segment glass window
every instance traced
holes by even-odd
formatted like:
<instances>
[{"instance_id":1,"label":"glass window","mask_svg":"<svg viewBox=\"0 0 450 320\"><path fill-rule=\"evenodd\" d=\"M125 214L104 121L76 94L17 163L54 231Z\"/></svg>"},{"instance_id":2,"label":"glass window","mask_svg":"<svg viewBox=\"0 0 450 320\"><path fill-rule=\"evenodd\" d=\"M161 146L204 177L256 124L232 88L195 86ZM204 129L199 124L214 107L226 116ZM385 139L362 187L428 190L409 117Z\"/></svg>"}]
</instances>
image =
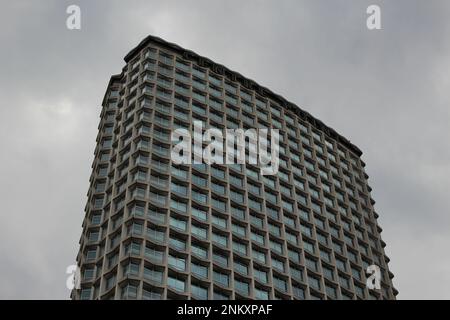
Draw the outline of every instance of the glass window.
<instances>
[{"instance_id":1,"label":"glass window","mask_svg":"<svg viewBox=\"0 0 450 320\"><path fill-rule=\"evenodd\" d=\"M167 280L167 282L168 286L178 291L184 292L185 290L185 281L180 279L175 278L171 276L169 276Z\"/></svg>"},{"instance_id":2,"label":"glass window","mask_svg":"<svg viewBox=\"0 0 450 320\"><path fill-rule=\"evenodd\" d=\"M269 293L268 291L256 288L255 289L255 298L259 300L268 300L269 298Z\"/></svg>"},{"instance_id":3,"label":"glass window","mask_svg":"<svg viewBox=\"0 0 450 320\"><path fill-rule=\"evenodd\" d=\"M191 272L196 275L203 278L208 278L208 267L200 265L195 263L191 263Z\"/></svg>"},{"instance_id":4,"label":"glass window","mask_svg":"<svg viewBox=\"0 0 450 320\"><path fill-rule=\"evenodd\" d=\"M265 284L268 283L268 276L267 272L261 270L255 269L254 268L253 272L255 279Z\"/></svg>"},{"instance_id":5,"label":"glass window","mask_svg":"<svg viewBox=\"0 0 450 320\"><path fill-rule=\"evenodd\" d=\"M91 298L92 288L84 288L81 290L80 299L83 300L90 300Z\"/></svg>"},{"instance_id":6,"label":"glass window","mask_svg":"<svg viewBox=\"0 0 450 320\"><path fill-rule=\"evenodd\" d=\"M191 244L191 253L195 255L206 259L208 256L208 250L200 246L195 244Z\"/></svg>"},{"instance_id":7,"label":"glass window","mask_svg":"<svg viewBox=\"0 0 450 320\"><path fill-rule=\"evenodd\" d=\"M249 284L246 282L245 282L235 279L234 284L235 284L235 288L237 292L247 295L249 294Z\"/></svg>"},{"instance_id":8,"label":"glass window","mask_svg":"<svg viewBox=\"0 0 450 320\"><path fill-rule=\"evenodd\" d=\"M265 264L266 262L266 254L257 250L252 250L252 257L259 262Z\"/></svg>"},{"instance_id":9,"label":"glass window","mask_svg":"<svg viewBox=\"0 0 450 320\"><path fill-rule=\"evenodd\" d=\"M208 297L208 289L201 286L195 284L191 284L191 292L194 297L201 299L207 299Z\"/></svg>"},{"instance_id":10,"label":"glass window","mask_svg":"<svg viewBox=\"0 0 450 320\"><path fill-rule=\"evenodd\" d=\"M213 232L212 234L212 238L213 242L222 246L227 247L228 245L228 237L223 235L219 234Z\"/></svg>"},{"instance_id":11,"label":"glass window","mask_svg":"<svg viewBox=\"0 0 450 320\"><path fill-rule=\"evenodd\" d=\"M165 272L156 269L153 267L144 267L144 278L146 278L148 280L161 284L163 279L163 273Z\"/></svg>"},{"instance_id":12,"label":"glass window","mask_svg":"<svg viewBox=\"0 0 450 320\"><path fill-rule=\"evenodd\" d=\"M227 274L222 273L215 271L213 273L213 278L214 282L225 287L228 287L229 285L229 275Z\"/></svg>"},{"instance_id":13,"label":"glass window","mask_svg":"<svg viewBox=\"0 0 450 320\"><path fill-rule=\"evenodd\" d=\"M173 267L176 269L183 271L186 269L186 260L187 259L170 255L169 254L168 261L169 266Z\"/></svg>"}]
</instances>

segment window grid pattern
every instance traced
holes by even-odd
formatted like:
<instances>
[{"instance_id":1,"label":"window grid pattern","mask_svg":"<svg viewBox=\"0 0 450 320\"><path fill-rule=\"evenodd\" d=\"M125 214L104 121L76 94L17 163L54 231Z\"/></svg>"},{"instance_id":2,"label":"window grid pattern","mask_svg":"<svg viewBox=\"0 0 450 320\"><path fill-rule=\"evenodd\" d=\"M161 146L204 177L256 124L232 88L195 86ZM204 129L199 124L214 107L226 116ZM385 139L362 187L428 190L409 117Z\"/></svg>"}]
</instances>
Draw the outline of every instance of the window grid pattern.
<instances>
[{"instance_id":1,"label":"window grid pattern","mask_svg":"<svg viewBox=\"0 0 450 320\"><path fill-rule=\"evenodd\" d=\"M216 73L210 68L200 67L195 59L188 59L166 47L152 44L141 50L124 68L122 75L112 77L103 104L83 230L77 259L82 271L82 289L71 292L74 299L282 299L395 299L396 291L393 286L381 237L363 163L357 155L311 123L229 77ZM193 121L202 121L205 128L280 128L280 172L275 176L262 177L257 167L250 165L208 165L176 166L170 160L170 131L176 128L192 128ZM382 290L367 290L364 270L371 264L380 265L382 273Z\"/></svg>"}]
</instances>

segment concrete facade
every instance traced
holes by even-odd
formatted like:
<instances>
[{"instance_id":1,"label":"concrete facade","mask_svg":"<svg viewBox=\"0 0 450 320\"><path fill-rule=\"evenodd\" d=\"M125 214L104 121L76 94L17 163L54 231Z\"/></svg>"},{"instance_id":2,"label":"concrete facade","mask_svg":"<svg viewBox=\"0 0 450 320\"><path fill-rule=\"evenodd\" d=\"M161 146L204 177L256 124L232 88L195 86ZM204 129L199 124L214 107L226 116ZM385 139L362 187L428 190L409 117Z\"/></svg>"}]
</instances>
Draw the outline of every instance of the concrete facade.
<instances>
[{"instance_id":1,"label":"concrete facade","mask_svg":"<svg viewBox=\"0 0 450 320\"><path fill-rule=\"evenodd\" d=\"M81 269L81 288L72 292L72 299L395 299L397 291L392 284L392 278L378 224L360 150L335 131L285 99L239 74L194 53L150 35L127 55L122 73L111 78L103 102L83 229L77 260ZM174 165L171 160L171 132L177 128L192 128L193 121L202 121L205 128L275 128L280 130L280 169L276 176L260 176L258 167L250 165ZM381 268L381 290L369 290L366 286L366 269L371 264Z\"/></svg>"}]
</instances>

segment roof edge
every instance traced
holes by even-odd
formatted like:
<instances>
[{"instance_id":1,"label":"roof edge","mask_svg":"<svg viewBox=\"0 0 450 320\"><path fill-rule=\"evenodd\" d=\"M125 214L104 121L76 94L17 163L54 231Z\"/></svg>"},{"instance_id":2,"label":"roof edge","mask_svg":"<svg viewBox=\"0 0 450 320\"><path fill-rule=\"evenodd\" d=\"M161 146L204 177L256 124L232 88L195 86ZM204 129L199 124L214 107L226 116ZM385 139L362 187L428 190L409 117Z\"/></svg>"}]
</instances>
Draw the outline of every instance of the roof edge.
<instances>
[{"instance_id":1,"label":"roof edge","mask_svg":"<svg viewBox=\"0 0 450 320\"><path fill-rule=\"evenodd\" d=\"M280 95L275 93L269 89L246 77L241 74L213 61L190 50L183 48L176 44L164 40L155 36L149 35L144 39L123 58L127 64L133 57L150 43L154 43L163 47L181 54L185 59L194 61L201 67L209 68L215 72L222 75L227 76L233 80L238 82L248 89L257 91L262 96L275 101L285 108L295 113L302 118L321 130L326 134L333 138L353 152L360 158L363 153L361 150L349 140L330 127L326 125L320 120L315 117L295 104L289 101Z\"/></svg>"},{"instance_id":2,"label":"roof edge","mask_svg":"<svg viewBox=\"0 0 450 320\"><path fill-rule=\"evenodd\" d=\"M104 105L107 98L107 95L109 91L109 89L114 82L119 81L122 79L123 73L119 74L116 74L111 76L106 89L104 96L102 100L102 106Z\"/></svg>"}]
</instances>

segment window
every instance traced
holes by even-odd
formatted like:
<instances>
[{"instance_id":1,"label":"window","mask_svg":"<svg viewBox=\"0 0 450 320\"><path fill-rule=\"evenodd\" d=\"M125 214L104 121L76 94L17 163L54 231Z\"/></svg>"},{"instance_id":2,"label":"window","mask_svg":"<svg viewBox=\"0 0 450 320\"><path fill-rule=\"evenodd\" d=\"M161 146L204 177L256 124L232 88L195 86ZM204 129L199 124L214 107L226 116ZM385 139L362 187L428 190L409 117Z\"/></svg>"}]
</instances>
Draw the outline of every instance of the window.
<instances>
[{"instance_id":1,"label":"window","mask_svg":"<svg viewBox=\"0 0 450 320\"><path fill-rule=\"evenodd\" d=\"M233 206L231 206L231 214L236 217L243 220L245 219L245 211L244 209Z\"/></svg>"},{"instance_id":2,"label":"window","mask_svg":"<svg viewBox=\"0 0 450 320\"><path fill-rule=\"evenodd\" d=\"M266 200L275 204L277 204L278 200L277 202L277 195L273 194L274 193L268 192L266 190L265 195Z\"/></svg>"},{"instance_id":3,"label":"window","mask_svg":"<svg viewBox=\"0 0 450 320\"><path fill-rule=\"evenodd\" d=\"M133 255L140 255L141 247L140 243L132 242L125 246L125 255L129 254L130 253Z\"/></svg>"},{"instance_id":4,"label":"window","mask_svg":"<svg viewBox=\"0 0 450 320\"><path fill-rule=\"evenodd\" d=\"M359 280L361 280L361 274L360 270L357 269L353 267L351 269L353 277Z\"/></svg>"},{"instance_id":5,"label":"window","mask_svg":"<svg viewBox=\"0 0 450 320\"><path fill-rule=\"evenodd\" d=\"M155 249L150 247L146 247L145 250L145 257L150 259L152 261L158 263L162 263L164 257L164 253L163 251L159 251Z\"/></svg>"},{"instance_id":6,"label":"window","mask_svg":"<svg viewBox=\"0 0 450 320\"><path fill-rule=\"evenodd\" d=\"M204 278L208 278L208 267L193 263L191 265L191 272L195 275Z\"/></svg>"},{"instance_id":7,"label":"window","mask_svg":"<svg viewBox=\"0 0 450 320\"><path fill-rule=\"evenodd\" d=\"M130 208L130 215L133 215L141 217L143 216L145 211L145 207L141 205L135 204L134 206Z\"/></svg>"},{"instance_id":8,"label":"window","mask_svg":"<svg viewBox=\"0 0 450 320\"><path fill-rule=\"evenodd\" d=\"M219 217L215 215L212 215L212 223L216 225L217 226L221 227L225 229L227 228L227 220L223 218Z\"/></svg>"},{"instance_id":9,"label":"window","mask_svg":"<svg viewBox=\"0 0 450 320\"><path fill-rule=\"evenodd\" d=\"M248 273L248 266L244 263L237 260L235 260L234 263L234 271L242 274L247 275Z\"/></svg>"},{"instance_id":10,"label":"window","mask_svg":"<svg viewBox=\"0 0 450 320\"><path fill-rule=\"evenodd\" d=\"M170 266L176 269L183 271L186 269L186 260L185 258L177 257L170 255L169 254L168 261L169 266Z\"/></svg>"},{"instance_id":11,"label":"window","mask_svg":"<svg viewBox=\"0 0 450 320\"><path fill-rule=\"evenodd\" d=\"M246 228L240 225L233 223L232 226L232 232L240 236L245 237L246 235Z\"/></svg>"},{"instance_id":12,"label":"window","mask_svg":"<svg viewBox=\"0 0 450 320\"><path fill-rule=\"evenodd\" d=\"M340 283L342 287L349 289L350 287L350 283L349 279L340 275L339 276L339 283Z\"/></svg>"},{"instance_id":13,"label":"window","mask_svg":"<svg viewBox=\"0 0 450 320\"><path fill-rule=\"evenodd\" d=\"M261 188L259 186L252 183L248 183L247 185L248 191L249 191L255 194L260 195L261 191Z\"/></svg>"},{"instance_id":14,"label":"window","mask_svg":"<svg viewBox=\"0 0 450 320\"><path fill-rule=\"evenodd\" d=\"M283 254L283 245L275 241L271 240L269 240L271 250L272 250L280 254Z\"/></svg>"},{"instance_id":15,"label":"window","mask_svg":"<svg viewBox=\"0 0 450 320\"><path fill-rule=\"evenodd\" d=\"M285 269L284 262L272 257L272 266L279 271L284 272Z\"/></svg>"},{"instance_id":16,"label":"window","mask_svg":"<svg viewBox=\"0 0 450 320\"><path fill-rule=\"evenodd\" d=\"M172 167L171 171L173 175L174 175L178 177L186 179L187 178L187 174L188 174L186 170L180 168L174 167Z\"/></svg>"},{"instance_id":17,"label":"window","mask_svg":"<svg viewBox=\"0 0 450 320\"><path fill-rule=\"evenodd\" d=\"M204 221L208 220L207 219L207 212L205 211L194 207L194 208L191 209L191 212L192 216Z\"/></svg>"},{"instance_id":18,"label":"window","mask_svg":"<svg viewBox=\"0 0 450 320\"><path fill-rule=\"evenodd\" d=\"M305 257L305 262L307 267L312 270L315 271L319 270L318 269L318 265L317 261L308 257Z\"/></svg>"},{"instance_id":19,"label":"window","mask_svg":"<svg viewBox=\"0 0 450 320\"><path fill-rule=\"evenodd\" d=\"M303 281L303 271L301 269L297 269L297 268L291 266L290 269L291 276L295 279L299 281Z\"/></svg>"},{"instance_id":20,"label":"window","mask_svg":"<svg viewBox=\"0 0 450 320\"><path fill-rule=\"evenodd\" d=\"M265 253L261 252L257 250L252 250L252 257L259 262L265 264L266 262L266 257Z\"/></svg>"},{"instance_id":21,"label":"window","mask_svg":"<svg viewBox=\"0 0 450 320\"><path fill-rule=\"evenodd\" d=\"M178 291L184 292L185 290L185 281L180 279L175 278L171 276L169 276L167 280L167 283L169 287L174 289Z\"/></svg>"},{"instance_id":22,"label":"window","mask_svg":"<svg viewBox=\"0 0 450 320\"><path fill-rule=\"evenodd\" d=\"M213 299L216 300L229 300L230 298L229 296L221 292L220 293L215 291L214 290Z\"/></svg>"},{"instance_id":23,"label":"window","mask_svg":"<svg viewBox=\"0 0 450 320\"><path fill-rule=\"evenodd\" d=\"M207 299L208 297L208 289L201 286L195 284L191 284L191 292L194 297L201 299Z\"/></svg>"},{"instance_id":24,"label":"window","mask_svg":"<svg viewBox=\"0 0 450 320\"><path fill-rule=\"evenodd\" d=\"M336 299L337 295L337 291L336 288L329 285L326 285L325 288L327 295L331 298Z\"/></svg>"},{"instance_id":25,"label":"window","mask_svg":"<svg viewBox=\"0 0 450 320\"><path fill-rule=\"evenodd\" d=\"M289 259L297 263L299 263L300 259L300 255L299 254L297 251L294 251L290 249L288 249L288 253Z\"/></svg>"},{"instance_id":26,"label":"window","mask_svg":"<svg viewBox=\"0 0 450 320\"><path fill-rule=\"evenodd\" d=\"M172 181L171 186L171 191L174 192L181 194L185 196L187 195L187 187L183 185L179 184L176 183Z\"/></svg>"},{"instance_id":27,"label":"window","mask_svg":"<svg viewBox=\"0 0 450 320\"><path fill-rule=\"evenodd\" d=\"M259 234L252 231L251 234L251 240L255 241L255 242L260 244L264 246L265 240L264 236Z\"/></svg>"},{"instance_id":28,"label":"window","mask_svg":"<svg viewBox=\"0 0 450 320\"><path fill-rule=\"evenodd\" d=\"M242 186L243 184L243 180L240 178L236 176L232 175L230 175L229 178L230 183L238 186Z\"/></svg>"},{"instance_id":29,"label":"window","mask_svg":"<svg viewBox=\"0 0 450 320\"><path fill-rule=\"evenodd\" d=\"M310 276L308 276L308 283L311 287L315 289L320 290L320 282L317 278Z\"/></svg>"},{"instance_id":30,"label":"window","mask_svg":"<svg viewBox=\"0 0 450 320\"><path fill-rule=\"evenodd\" d=\"M229 275L215 271L213 273L213 278L214 282L222 286L227 287L229 286Z\"/></svg>"},{"instance_id":31,"label":"window","mask_svg":"<svg viewBox=\"0 0 450 320\"><path fill-rule=\"evenodd\" d=\"M312 228L306 225L301 225L301 229L302 233L310 237L312 237Z\"/></svg>"},{"instance_id":32,"label":"window","mask_svg":"<svg viewBox=\"0 0 450 320\"><path fill-rule=\"evenodd\" d=\"M91 223L97 225L95 224L100 224L101 220L101 214L93 214L91 217Z\"/></svg>"},{"instance_id":33,"label":"window","mask_svg":"<svg viewBox=\"0 0 450 320\"><path fill-rule=\"evenodd\" d=\"M187 207L186 203L180 201L174 200L176 199L171 199L170 207L173 209L180 211L185 212L187 211Z\"/></svg>"},{"instance_id":34,"label":"window","mask_svg":"<svg viewBox=\"0 0 450 320\"><path fill-rule=\"evenodd\" d=\"M286 231L285 233L286 239L289 242L296 245L298 244L298 240L296 235Z\"/></svg>"},{"instance_id":35,"label":"window","mask_svg":"<svg viewBox=\"0 0 450 320\"><path fill-rule=\"evenodd\" d=\"M261 220L261 218L254 215L250 215L250 222L254 225L260 228L262 228L264 223L262 218Z\"/></svg>"},{"instance_id":36,"label":"window","mask_svg":"<svg viewBox=\"0 0 450 320\"><path fill-rule=\"evenodd\" d=\"M296 298L301 299L305 299L305 294L304 289L297 286L294 286L293 284L292 288L293 294Z\"/></svg>"},{"instance_id":37,"label":"window","mask_svg":"<svg viewBox=\"0 0 450 320\"><path fill-rule=\"evenodd\" d=\"M133 276L137 276L139 275L139 271L140 267L139 264L132 262L130 262L130 263L124 266L124 276L133 275Z\"/></svg>"},{"instance_id":38,"label":"window","mask_svg":"<svg viewBox=\"0 0 450 320\"><path fill-rule=\"evenodd\" d=\"M212 238L213 242L222 246L227 247L228 245L228 237L223 235L218 234L213 232L212 234Z\"/></svg>"},{"instance_id":39,"label":"window","mask_svg":"<svg viewBox=\"0 0 450 320\"><path fill-rule=\"evenodd\" d=\"M231 200L232 200L240 204L242 204L244 201L244 195L239 192L232 190L230 190L230 196Z\"/></svg>"},{"instance_id":40,"label":"window","mask_svg":"<svg viewBox=\"0 0 450 320\"><path fill-rule=\"evenodd\" d=\"M187 229L187 222L184 220L179 219L172 217L170 217L170 226L174 227L174 228L184 231L188 230Z\"/></svg>"},{"instance_id":41,"label":"window","mask_svg":"<svg viewBox=\"0 0 450 320\"><path fill-rule=\"evenodd\" d=\"M206 187L207 183L207 180L204 178L195 174L193 174L192 177L192 181L193 183L203 187Z\"/></svg>"},{"instance_id":42,"label":"window","mask_svg":"<svg viewBox=\"0 0 450 320\"><path fill-rule=\"evenodd\" d=\"M191 228L191 233L194 235L203 239L207 239L207 229L194 225L192 225Z\"/></svg>"},{"instance_id":43,"label":"window","mask_svg":"<svg viewBox=\"0 0 450 320\"><path fill-rule=\"evenodd\" d=\"M323 273L325 277L329 279L334 280L334 274L333 270L327 267L323 266Z\"/></svg>"},{"instance_id":44,"label":"window","mask_svg":"<svg viewBox=\"0 0 450 320\"><path fill-rule=\"evenodd\" d=\"M249 207L257 211L261 211L262 210L262 206L261 202L260 202L257 200L255 200L251 198L250 199L249 197L248 202Z\"/></svg>"},{"instance_id":45,"label":"window","mask_svg":"<svg viewBox=\"0 0 450 320\"><path fill-rule=\"evenodd\" d=\"M274 276L273 278L273 282L276 288L284 292L288 291L287 290L287 284L286 280L279 278Z\"/></svg>"},{"instance_id":46,"label":"window","mask_svg":"<svg viewBox=\"0 0 450 320\"><path fill-rule=\"evenodd\" d=\"M224 179L225 177L225 172L221 169L215 167L211 167L211 171L212 175L218 178Z\"/></svg>"},{"instance_id":47,"label":"window","mask_svg":"<svg viewBox=\"0 0 450 320\"><path fill-rule=\"evenodd\" d=\"M104 139L102 143L102 148L110 148L112 144L112 139L108 138L106 139Z\"/></svg>"},{"instance_id":48,"label":"window","mask_svg":"<svg viewBox=\"0 0 450 320\"><path fill-rule=\"evenodd\" d=\"M151 228L147 228L147 236L151 239L159 242L163 242L165 239L165 232L160 230Z\"/></svg>"},{"instance_id":49,"label":"window","mask_svg":"<svg viewBox=\"0 0 450 320\"><path fill-rule=\"evenodd\" d=\"M106 287L105 285L106 290L109 290L110 289L115 285L116 281L116 277L117 276L113 275L108 278L107 277L106 283Z\"/></svg>"},{"instance_id":50,"label":"window","mask_svg":"<svg viewBox=\"0 0 450 320\"><path fill-rule=\"evenodd\" d=\"M304 241L303 246L304 244L304 249L309 252L313 254L314 254L315 250L314 244L311 243L307 241Z\"/></svg>"},{"instance_id":51,"label":"window","mask_svg":"<svg viewBox=\"0 0 450 320\"><path fill-rule=\"evenodd\" d=\"M97 251L96 249L91 249L86 252L86 260L88 261L95 260Z\"/></svg>"},{"instance_id":52,"label":"window","mask_svg":"<svg viewBox=\"0 0 450 320\"><path fill-rule=\"evenodd\" d=\"M320 255L323 260L329 262L330 262L331 258L331 257L330 253L321 249L320 251Z\"/></svg>"},{"instance_id":53,"label":"window","mask_svg":"<svg viewBox=\"0 0 450 320\"><path fill-rule=\"evenodd\" d=\"M95 198L94 201L94 209L101 209L103 206L104 198L102 197L98 197L100 198Z\"/></svg>"},{"instance_id":54,"label":"window","mask_svg":"<svg viewBox=\"0 0 450 320\"><path fill-rule=\"evenodd\" d=\"M143 289L142 298L144 300L160 300L162 296L161 293L151 290L147 289Z\"/></svg>"},{"instance_id":55,"label":"window","mask_svg":"<svg viewBox=\"0 0 450 320\"><path fill-rule=\"evenodd\" d=\"M200 246L195 244L191 244L191 253L195 255L206 259L208 256L208 250Z\"/></svg>"},{"instance_id":56,"label":"window","mask_svg":"<svg viewBox=\"0 0 450 320\"><path fill-rule=\"evenodd\" d=\"M150 208L148 212L148 216L150 219L150 221L156 222L164 224L166 221L166 213L157 211L155 209L151 208Z\"/></svg>"},{"instance_id":57,"label":"window","mask_svg":"<svg viewBox=\"0 0 450 320\"><path fill-rule=\"evenodd\" d=\"M234 283L235 285L235 290L240 293L247 295L249 294L249 284L246 282L245 282L235 279Z\"/></svg>"},{"instance_id":58,"label":"window","mask_svg":"<svg viewBox=\"0 0 450 320\"><path fill-rule=\"evenodd\" d=\"M268 226L269 232L277 236L280 236L281 234L281 228L278 226L274 225L270 223L268 223Z\"/></svg>"},{"instance_id":59,"label":"window","mask_svg":"<svg viewBox=\"0 0 450 320\"><path fill-rule=\"evenodd\" d=\"M228 257L219 253L213 252L213 261L219 265L228 266Z\"/></svg>"},{"instance_id":60,"label":"window","mask_svg":"<svg viewBox=\"0 0 450 320\"><path fill-rule=\"evenodd\" d=\"M92 288L84 288L81 290L80 299L83 300L90 300L91 298Z\"/></svg>"},{"instance_id":61,"label":"window","mask_svg":"<svg viewBox=\"0 0 450 320\"><path fill-rule=\"evenodd\" d=\"M90 280L94 278L94 268L86 268L83 273L83 279L86 280Z\"/></svg>"},{"instance_id":62,"label":"window","mask_svg":"<svg viewBox=\"0 0 450 320\"><path fill-rule=\"evenodd\" d=\"M247 255L247 245L240 242L235 241L234 240L232 244L233 250L233 251L239 253L243 255Z\"/></svg>"},{"instance_id":63,"label":"window","mask_svg":"<svg viewBox=\"0 0 450 320\"><path fill-rule=\"evenodd\" d=\"M211 183L212 191L217 193L218 194L223 194L227 193L225 191L225 187L223 185L213 182Z\"/></svg>"},{"instance_id":64,"label":"window","mask_svg":"<svg viewBox=\"0 0 450 320\"><path fill-rule=\"evenodd\" d=\"M222 200L214 198L212 198L212 206L217 209L224 211L226 211L226 202Z\"/></svg>"},{"instance_id":65,"label":"window","mask_svg":"<svg viewBox=\"0 0 450 320\"><path fill-rule=\"evenodd\" d=\"M99 231L91 231L89 232L89 236L88 238L89 242L94 242L98 241L99 235Z\"/></svg>"},{"instance_id":66,"label":"window","mask_svg":"<svg viewBox=\"0 0 450 320\"><path fill-rule=\"evenodd\" d=\"M265 290L260 290L262 289L255 288L255 298L261 300L268 300L269 298L269 292Z\"/></svg>"},{"instance_id":67,"label":"window","mask_svg":"<svg viewBox=\"0 0 450 320\"><path fill-rule=\"evenodd\" d=\"M254 268L253 275L254 273L255 280L257 280L265 284L268 283L268 276L267 272L261 270L255 269Z\"/></svg>"},{"instance_id":68,"label":"window","mask_svg":"<svg viewBox=\"0 0 450 320\"><path fill-rule=\"evenodd\" d=\"M185 251L186 249L186 242L177 238L171 236L169 240L169 245L177 249L178 250Z\"/></svg>"},{"instance_id":69,"label":"window","mask_svg":"<svg viewBox=\"0 0 450 320\"><path fill-rule=\"evenodd\" d=\"M343 271L347 270L346 269L346 263L342 260L338 258L334 259L336 260L336 264L337 268Z\"/></svg>"}]
</instances>

